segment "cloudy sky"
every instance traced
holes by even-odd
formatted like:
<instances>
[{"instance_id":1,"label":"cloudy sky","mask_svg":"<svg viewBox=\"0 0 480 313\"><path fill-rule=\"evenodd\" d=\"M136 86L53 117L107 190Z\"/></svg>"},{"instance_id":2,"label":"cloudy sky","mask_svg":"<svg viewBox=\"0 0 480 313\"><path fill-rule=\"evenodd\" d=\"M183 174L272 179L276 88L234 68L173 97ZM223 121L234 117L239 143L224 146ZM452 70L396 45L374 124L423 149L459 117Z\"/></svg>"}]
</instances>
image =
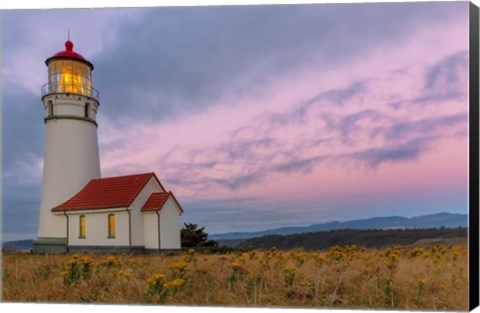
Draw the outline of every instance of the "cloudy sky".
<instances>
[{"instance_id":1,"label":"cloudy sky","mask_svg":"<svg viewBox=\"0 0 480 313\"><path fill-rule=\"evenodd\" d=\"M94 87L99 90L101 105L97 119L102 177L155 171L167 189L173 191L185 210L182 221L204 225L209 233L261 230L281 226L296 226L322 222L394 215L413 216L441 212L468 213L468 2L436 3L335 4L215 7L185 7L122 9L11 10L3 12L1 81L2 87L2 189L3 240L34 238L37 233L45 133L40 88L47 80L46 58L63 49L69 28L75 50L94 64Z\"/></svg>"}]
</instances>

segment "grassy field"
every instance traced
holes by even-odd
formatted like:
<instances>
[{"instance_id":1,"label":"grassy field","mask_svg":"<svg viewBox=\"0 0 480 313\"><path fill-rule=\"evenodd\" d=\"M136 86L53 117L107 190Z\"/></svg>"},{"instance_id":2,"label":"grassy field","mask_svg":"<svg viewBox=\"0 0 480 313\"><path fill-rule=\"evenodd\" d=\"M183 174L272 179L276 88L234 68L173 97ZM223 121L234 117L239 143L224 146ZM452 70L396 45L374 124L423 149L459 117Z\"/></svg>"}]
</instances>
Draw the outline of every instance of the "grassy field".
<instances>
[{"instance_id":1,"label":"grassy field","mask_svg":"<svg viewBox=\"0 0 480 313\"><path fill-rule=\"evenodd\" d=\"M335 247L325 251L307 252L296 250L285 252L275 249L218 255L214 254L202 254L193 250L177 255L105 255L93 254L59 255L3 254L3 301L10 302L141 304L149 303L217 306L285 307L388 308L418 310L468 310L468 251L466 246L448 246L436 245L424 248L400 247L370 250L353 246Z\"/></svg>"}]
</instances>

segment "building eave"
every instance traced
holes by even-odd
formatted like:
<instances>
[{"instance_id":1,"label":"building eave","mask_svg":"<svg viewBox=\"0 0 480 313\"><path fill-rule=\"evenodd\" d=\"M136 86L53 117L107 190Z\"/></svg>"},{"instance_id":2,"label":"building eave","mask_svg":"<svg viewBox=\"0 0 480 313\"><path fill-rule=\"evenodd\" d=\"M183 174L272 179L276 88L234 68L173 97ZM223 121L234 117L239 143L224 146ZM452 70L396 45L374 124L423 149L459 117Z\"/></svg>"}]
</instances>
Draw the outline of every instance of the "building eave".
<instances>
[{"instance_id":1,"label":"building eave","mask_svg":"<svg viewBox=\"0 0 480 313\"><path fill-rule=\"evenodd\" d=\"M90 214L99 213L112 212L116 212L125 211L129 209L129 207L121 206L123 207L98 208L92 209L68 209L55 211L51 211L56 215L75 214Z\"/></svg>"}]
</instances>

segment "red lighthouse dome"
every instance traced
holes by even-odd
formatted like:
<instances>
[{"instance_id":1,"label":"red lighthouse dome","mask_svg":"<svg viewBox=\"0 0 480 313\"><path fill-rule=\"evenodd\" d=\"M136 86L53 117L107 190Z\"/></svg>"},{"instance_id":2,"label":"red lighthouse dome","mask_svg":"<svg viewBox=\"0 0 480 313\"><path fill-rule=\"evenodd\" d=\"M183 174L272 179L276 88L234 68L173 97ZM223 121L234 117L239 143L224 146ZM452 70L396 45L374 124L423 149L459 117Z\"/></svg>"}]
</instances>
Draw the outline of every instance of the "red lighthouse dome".
<instances>
[{"instance_id":1,"label":"red lighthouse dome","mask_svg":"<svg viewBox=\"0 0 480 313\"><path fill-rule=\"evenodd\" d=\"M47 66L52 59L63 58L74 59L86 64L93 70L93 64L91 63L87 60L81 55L73 50L74 45L72 41L68 40L65 43L65 50L61 51L58 52L51 57L46 60L46 62Z\"/></svg>"}]
</instances>

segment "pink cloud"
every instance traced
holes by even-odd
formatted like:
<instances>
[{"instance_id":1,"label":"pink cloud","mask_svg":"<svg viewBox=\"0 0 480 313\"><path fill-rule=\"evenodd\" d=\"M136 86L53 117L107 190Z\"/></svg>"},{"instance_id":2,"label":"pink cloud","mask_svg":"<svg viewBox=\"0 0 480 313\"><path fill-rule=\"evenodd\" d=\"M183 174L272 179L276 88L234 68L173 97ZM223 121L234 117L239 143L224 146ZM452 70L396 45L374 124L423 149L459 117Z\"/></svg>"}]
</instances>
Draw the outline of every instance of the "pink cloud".
<instances>
[{"instance_id":1,"label":"pink cloud","mask_svg":"<svg viewBox=\"0 0 480 313\"><path fill-rule=\"evenodd\" d=\"M100 141L102 145L102 167L106 176L136 170L155 170L181 197L204 197L206 192L218 198L236 196L255 196L285 198L340 198L346 194L394 195L402 192L418 194L465 186L467 142L466 138L467 90L466 71L454 64L456 97L443 96L427 100L433 95L438 95L435 90L426 88L426 78L432 70L453 55L460 54L468 48L467 22L459 19L454 25L426 27L394 46L380 46L366 54L359 55L348 60L341 66L325 69L322 63L314 63L308 68L300 68L284 76L272 77L261 93L242 97L226 92L218 104L199 114L191 115L187 112L179 118L165 122L138 125L135 121L125 118L125 128L119 128L101 114ZM403 133L392 129L392 125L405 128ZM452 151L458 151L455 158Z\"/></svg>"}]
</instances>

